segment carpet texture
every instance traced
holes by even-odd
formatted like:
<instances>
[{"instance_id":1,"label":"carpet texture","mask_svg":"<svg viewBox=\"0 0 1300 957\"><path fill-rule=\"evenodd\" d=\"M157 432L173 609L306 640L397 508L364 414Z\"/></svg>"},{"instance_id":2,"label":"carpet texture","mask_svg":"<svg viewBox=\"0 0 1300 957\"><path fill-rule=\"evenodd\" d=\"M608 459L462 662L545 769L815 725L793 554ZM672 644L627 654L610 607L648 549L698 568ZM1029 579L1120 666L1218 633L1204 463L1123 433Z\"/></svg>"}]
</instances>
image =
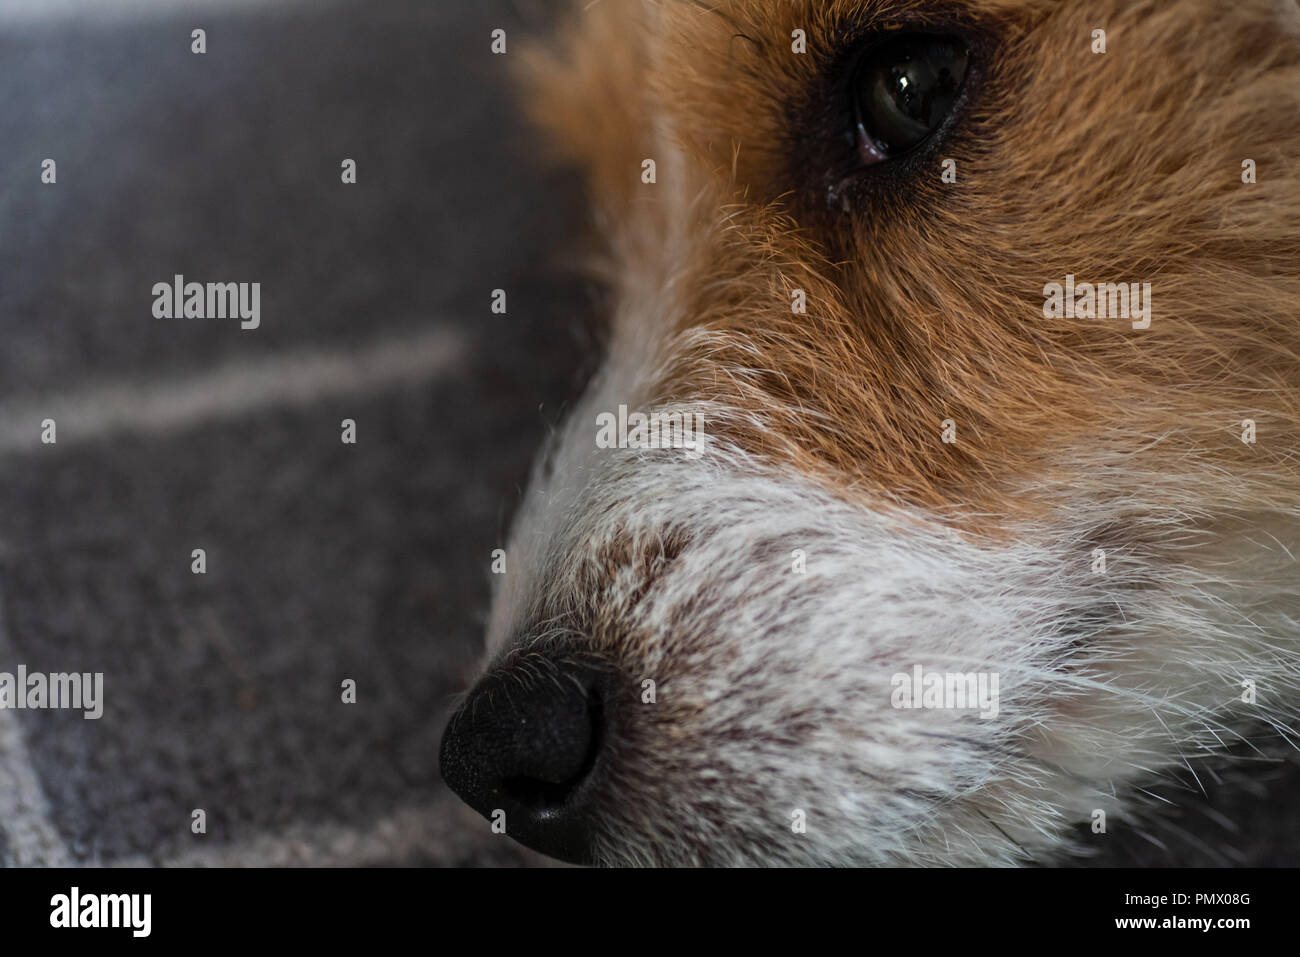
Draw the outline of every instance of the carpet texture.
<instances>
[{"instance_id":1,"label":"carpet texture","mask_svg":"<svg viewBox=\"0 0 1300 957\"><path fill-rule=\"evenodd\" d=\"M437 742L453 698L471 677L489 594L491 550L502 541L534 448L576 387L587 294L555 254L584 212L572 182L537 165L488 37L496 25L522 26L504 3L365 2L88 21L75 17L6 26L0 38L5 108L0 120L0 570L0 670L104 672L104 717L85 721L80 712L0 710L0 861L10 865L218 863L513 864L542 861L499 835L451 795L437 776ZM236 319L155 319L151 288L179 273L196 282L261 282L261 327L244 331ZM190 52L193 27L206 29L207 54ZM489 310L495 288L508 290L506 315ZM340 182L344 158L357 161L356 185ZM194 548L206 550L207 574L191 573ZM206 811L207 834L191 833L193 810ZM41 183L43 159L56 160L56 183ZM44 419L56 421L56 444L40 442ZM341 442L344 418L356 421L356 444ZM344 680L356 681L356 704L342 703Z\"/></svg>"}]
</instances>

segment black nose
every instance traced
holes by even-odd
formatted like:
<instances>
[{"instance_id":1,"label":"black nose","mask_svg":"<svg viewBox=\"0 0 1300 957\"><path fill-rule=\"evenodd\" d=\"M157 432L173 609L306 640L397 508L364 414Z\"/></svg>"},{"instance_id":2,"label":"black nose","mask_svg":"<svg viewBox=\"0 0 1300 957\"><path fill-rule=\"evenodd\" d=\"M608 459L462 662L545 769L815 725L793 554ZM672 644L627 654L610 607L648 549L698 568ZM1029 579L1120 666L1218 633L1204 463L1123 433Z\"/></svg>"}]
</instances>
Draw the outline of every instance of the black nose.
<instances>
[{"instance_id":1,"label":"black nose","mask_svg":"<svg viewBox=\"0 0 1300 957\"><path fill-rule=\"evenodd\" d=\"M490 820L504 811L506 833L535 850L572 863L589 863L591 848L593 779L605 735L601 676L595 671L574 665L560 665L538 669L517 669L490 673L474 688L448 725L441 742L440 765L445 782L467 803Z\"/></svg>"}]
</instances>

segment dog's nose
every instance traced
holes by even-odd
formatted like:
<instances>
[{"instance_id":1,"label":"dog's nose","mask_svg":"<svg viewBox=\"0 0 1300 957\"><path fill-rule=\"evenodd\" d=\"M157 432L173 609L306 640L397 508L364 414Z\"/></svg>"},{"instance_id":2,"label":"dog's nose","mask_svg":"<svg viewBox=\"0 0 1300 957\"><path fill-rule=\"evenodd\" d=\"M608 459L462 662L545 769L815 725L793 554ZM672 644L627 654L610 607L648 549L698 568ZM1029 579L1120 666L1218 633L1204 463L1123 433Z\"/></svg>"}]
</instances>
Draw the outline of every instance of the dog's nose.
<instances>
[{"instance_id":1,"label":"dog's nose","mask_svg":"<svg viewBox=\"0 0 1300 957\"><path fill-rule=\"evenodd\" d=\"M605 734L600 674L577 665L559 665L554 668L500 671L489 674L475 687L447 726L441 743L440 766L445 781L465 802L490 820L499 820L503 812L506 833L535 850L572 863L588 863L590 854L593 779Z\"/></svg>"}]
</instances>

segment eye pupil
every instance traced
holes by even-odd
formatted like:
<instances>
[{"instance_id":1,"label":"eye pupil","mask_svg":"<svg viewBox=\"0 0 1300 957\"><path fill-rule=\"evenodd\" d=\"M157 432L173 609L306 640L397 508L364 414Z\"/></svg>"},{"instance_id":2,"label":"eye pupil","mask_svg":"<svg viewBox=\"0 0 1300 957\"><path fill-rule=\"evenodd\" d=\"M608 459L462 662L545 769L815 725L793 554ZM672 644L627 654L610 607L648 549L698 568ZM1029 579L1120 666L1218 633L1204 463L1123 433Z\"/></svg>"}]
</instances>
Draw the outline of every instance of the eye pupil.
<instances>
[{"instance_id":1,"label":"eye pupil","mask_svg":"<svg viewBox=\"0 0 1300 957\"><path fill-rule=\"evenodd\" d=\"M950 39L917 35L894 38L875 47L863 60L854 83L856 111L861 152L867 161L876 162L906 152L927 138L943 121L955 104L965 77L968 56L964 48Z\"/></svg>"}]
</instances>

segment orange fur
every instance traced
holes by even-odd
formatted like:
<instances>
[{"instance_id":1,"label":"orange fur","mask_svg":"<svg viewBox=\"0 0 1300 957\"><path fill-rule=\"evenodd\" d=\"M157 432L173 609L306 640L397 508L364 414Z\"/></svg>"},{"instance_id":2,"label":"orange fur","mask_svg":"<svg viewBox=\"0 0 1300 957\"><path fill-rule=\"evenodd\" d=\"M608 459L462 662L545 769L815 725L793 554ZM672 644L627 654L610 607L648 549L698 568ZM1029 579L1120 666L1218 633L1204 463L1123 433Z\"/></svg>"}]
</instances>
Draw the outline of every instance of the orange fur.
<instances>
[{"instance_id":1,"label":"orange fur","mask_svg":"<svg viewBox=\"0 0 1300 957\"><path fill-rule=\"evenodd\" d=\"M1077 474L1081 455L1102 468L1121 461L1146 473L1181 475L1183 491L1242 506L1293 505L1300 497L1296 436L1300 397L1300 185L1292 158L1300 151L1300 19L1293 5L1257 0L1242 3L997 0L942 5L890 0L743 0L709 3L603 0L582 9L558 49L532 49L525 60L535 113L567 154L585 165L609 251L609 273L622 302L657 295L651 310L619 309L612 335L655 337L662 370L650 401L706 398L738 411L711 425L750 451L818 476L845 494L889 495L983 523L984 517L1018 517L1081 493L1107 495L1105 473ZM820 131L801 128L852 32L871 25L943 23L953 15L990 38L982 83L940 154L958 160L958 184L940 183L938 161L889 193L865 192L846 207L826 202L840 170L792 158ZM1113 319L1044 319L1042 286L1069 273L1093 281L1150 281L1155 315L1145 332ZM1258 445L1237 440L1243 418L1258 421ZM808 53L792 54L789 38L794 28L807 30ZM1108 53L1089 51L1092 28L1108 30ZM659 162L657 184L639 181L642 158ZM790 312L794 288L808 291L807 315ZM1241 183L1241 160L1258 162L1258 183ZM940 442L940 421L956 421L958 443Z\"/></svg>"}]
</instances>

